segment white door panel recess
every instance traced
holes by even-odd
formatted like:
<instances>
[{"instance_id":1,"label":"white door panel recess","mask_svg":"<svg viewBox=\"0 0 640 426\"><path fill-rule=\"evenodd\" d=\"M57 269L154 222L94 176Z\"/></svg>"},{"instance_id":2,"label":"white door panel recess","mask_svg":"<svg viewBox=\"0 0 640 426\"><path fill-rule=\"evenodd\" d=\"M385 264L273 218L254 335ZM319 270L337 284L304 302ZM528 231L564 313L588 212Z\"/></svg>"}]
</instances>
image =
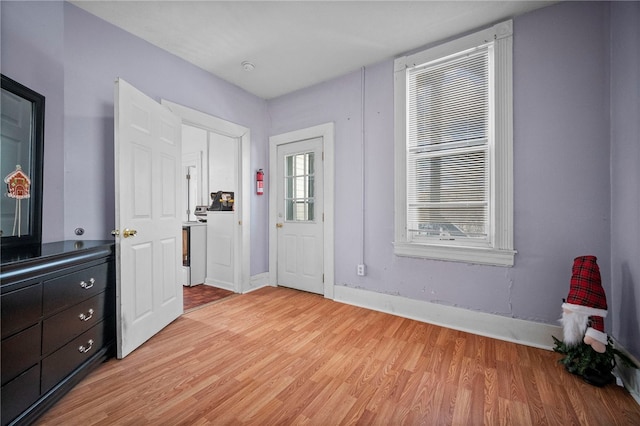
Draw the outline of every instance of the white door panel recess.
<instances>
[{"instance_id":1,"label":"white door panel recess","mask_svg":"<svg viewBox=\"0 0 640 426\"><path fill-rule=\"evenodd\" d=\"M123 80L118 78L115 87L115 179L116 201L115 223L117 232L116 243L116 261L117 357L123 358L183 313L183 298L180 280L182 235L181 230L181 121L177 116Z\"/></svg>"}]
</instances>

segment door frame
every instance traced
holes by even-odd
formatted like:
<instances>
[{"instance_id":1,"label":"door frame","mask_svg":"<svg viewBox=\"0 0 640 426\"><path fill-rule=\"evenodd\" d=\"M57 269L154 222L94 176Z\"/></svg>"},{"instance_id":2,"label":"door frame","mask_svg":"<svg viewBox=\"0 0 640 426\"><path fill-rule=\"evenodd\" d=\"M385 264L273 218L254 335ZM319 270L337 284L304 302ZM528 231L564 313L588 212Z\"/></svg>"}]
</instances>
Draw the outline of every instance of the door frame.
<instances>
[{"instance_id":1,"label":"door frame","mask_svg":"<svg viewBox=\"0 0 640 426\"><path fill-rule=\"evenodd\" d=\"M234 283L236 293L243 293L250 290L250 257L251 249L250 244L251 240L250 231L251 226L250 213L252 173L250 167L250 129L245 127L193 109L167 100L162 99L161 104L166 106L175 114L181 118L183 124L191 125L203 128L212 132L233 138L239 141L239 151L237 169L238 188L240 193L234 196L240 202L236 204L239 221L236 237Z\"/></svg>"},{"instance_id":2,"label":"door frame","mask_svg":"<svg viewBox=\"0 0 640 426\"><path fill-rule=\"evenodd\" d=\"M269 137L270 146L269 159L270 172L269 177L269 188L276 189L277 149L279 145L298 142L309 139L322 138L324 187L323 197L324 205L323 250L324 298L334 299L334 236L335 162L335 149L334 122L327 123ZM277 195L275 190L269 190L269 284L277 287L277 255L278 251L276 225L277 221Z\"/></svg>"}]
</instances>

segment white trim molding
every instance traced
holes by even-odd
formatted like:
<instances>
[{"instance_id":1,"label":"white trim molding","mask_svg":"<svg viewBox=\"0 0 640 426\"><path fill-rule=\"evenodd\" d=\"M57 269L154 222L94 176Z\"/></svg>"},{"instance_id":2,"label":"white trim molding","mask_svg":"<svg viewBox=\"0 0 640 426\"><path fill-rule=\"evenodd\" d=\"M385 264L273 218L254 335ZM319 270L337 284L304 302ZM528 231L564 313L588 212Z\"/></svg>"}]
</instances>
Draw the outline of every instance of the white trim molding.
<instances>
[{"instance_id":1,"label":"white trim molding","mask_svg":"<svg viewBox=\"0 0 640 426\"><path fill-rule=\"evenodd\" d=\"M543 349L552 350L554 344L552 336L562 337L562 328L559 326L529 321L433 303L343 286L334 286L334 300L339 302L369 309L440 326L483 336Z\"/></svg>"},{"instance_id":2,"label":"white trim molding","mask_svg":"<svg viewBox=\"0 0 640 426\"><path fill-rule=\"evenodd\" d=\"M610 336L613 341L613 346L629 358L639 368L632 368L624 366L619 360L616 360L617 364L614 373L618 380L618 384L623 383L622 384L629 392L636 402L640 405L640 361L636 358L614 338Z\"/></svg>"},{"instance_id":3,"label":"white trim molding","mask_svg":"<svg viewBox=\"0 0 640 426\"><path fill-rule=\"evenodd\" d=\"M331 122L270 137L270 177L269 186L275 189L275 172L277 168L277 149L278 145L316 138L322 138L323 144L324 213L324 225L323 229L324 247L324 263L323 267L324 273L324 298L334 299L334 230L335 212L334 208L335 186L335 147L334 124ZM269 191L269 254L269 281L271 286L277 286L277 235L274 231L277 220L276 203L276 191Z\"/></svg>"},{"instance_id":4,"label":"white trim molding","mask_svg":"<svg viewBox=\"0 0 640 426\"><path fill-rule=\"evenodd\" d=\"M205 282L202 284L209 286L218 288L234 292L234 293L238 293L238 292L234 283L215 279L212 279L207 277L206 279L205 277Z\"/></svg>"},{"instance_id":5,"label":"white trim molding","mask_svg":"<svg viewBox=\"0 0 640 426\"><path fill-rule=\"evenodd\" d=\"M257 290L261 288L270 286L269 272L266 272L251 276L250 283L250 288L243 291L243 295L244 294Z\"/></svg>"}]
</instances>

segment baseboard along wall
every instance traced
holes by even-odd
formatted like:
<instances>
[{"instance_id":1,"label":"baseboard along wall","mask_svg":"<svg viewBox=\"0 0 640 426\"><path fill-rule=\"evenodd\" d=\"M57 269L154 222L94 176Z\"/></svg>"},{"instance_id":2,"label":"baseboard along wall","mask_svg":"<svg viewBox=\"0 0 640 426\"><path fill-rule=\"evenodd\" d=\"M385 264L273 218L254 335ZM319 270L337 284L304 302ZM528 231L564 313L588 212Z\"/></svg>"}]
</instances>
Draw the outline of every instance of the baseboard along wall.
<instances>
[{"instance_id":1,"label":"baseboard along wall","mask_svg":"<svg viewBox=\"0 0 640 426\"><path fill-rule=\"evenodd\" d=\"M558 326L517 319L422 301L343 286L334 286L335 296L334 300L345 303L445 327L488 337L544 349L551 350L553 346L552 336L562 338L562 328Z\"/></svg>"}]
</instances>

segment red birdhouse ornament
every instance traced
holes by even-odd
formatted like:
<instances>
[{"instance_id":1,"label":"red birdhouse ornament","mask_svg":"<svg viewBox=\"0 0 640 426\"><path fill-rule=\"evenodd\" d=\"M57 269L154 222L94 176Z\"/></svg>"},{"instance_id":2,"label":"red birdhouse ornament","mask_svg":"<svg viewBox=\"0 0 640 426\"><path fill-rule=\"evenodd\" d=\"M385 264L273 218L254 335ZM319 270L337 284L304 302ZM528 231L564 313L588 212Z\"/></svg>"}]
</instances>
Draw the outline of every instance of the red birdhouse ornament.
<instances>
[{"instance_id":1,"label":"red birdhouse ornament","mask_svg":"<svg viewBox=\"0 0 640 426\"><path fill-rule=\"evenodd\" d=\"M16 199L13 231L13 235L19 237L21 236L21 223L22 219L21 200L26 199L30 197L30 188L31 182L29 178L22 170L21 166L17 164L16 170L8 174L4 179L4 181L7 185L7 196Z\"/></svg>"},{"instance_id":2,"label":"red birdhouse ornament","mask_svg":"<svg viewBox=\"0 0 640 426\"><path fill-rule=\"evenodd\" d=\"M17 165L15 171L9 174L5 177L4 181L7 185L8 197L18 199L25 199L30 197L30 188L31 182L29 178L22 170L20 165Z\"/></svg>"}]
</instances>

